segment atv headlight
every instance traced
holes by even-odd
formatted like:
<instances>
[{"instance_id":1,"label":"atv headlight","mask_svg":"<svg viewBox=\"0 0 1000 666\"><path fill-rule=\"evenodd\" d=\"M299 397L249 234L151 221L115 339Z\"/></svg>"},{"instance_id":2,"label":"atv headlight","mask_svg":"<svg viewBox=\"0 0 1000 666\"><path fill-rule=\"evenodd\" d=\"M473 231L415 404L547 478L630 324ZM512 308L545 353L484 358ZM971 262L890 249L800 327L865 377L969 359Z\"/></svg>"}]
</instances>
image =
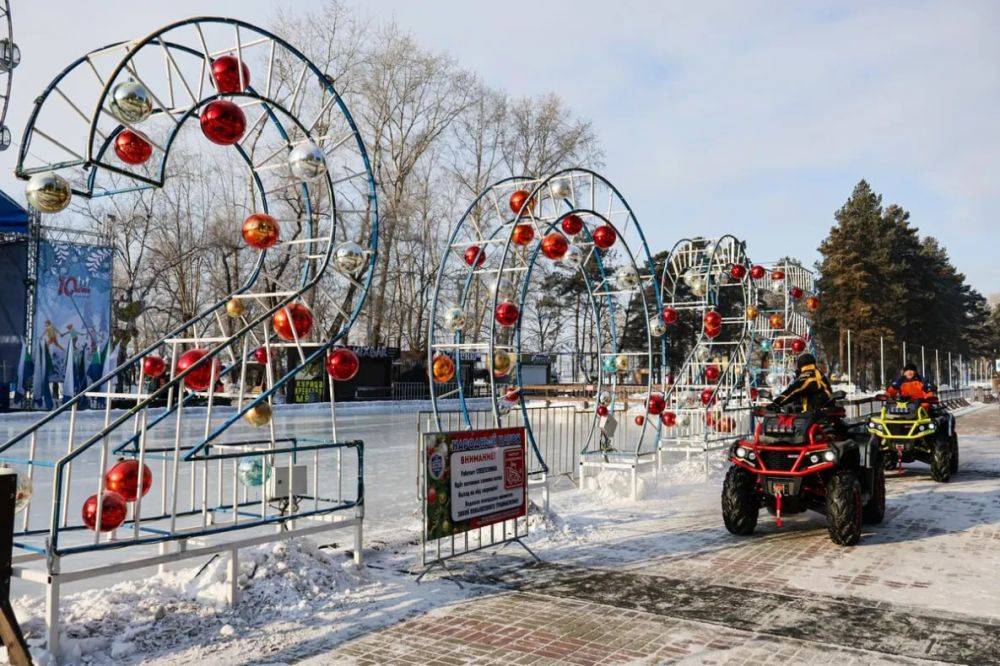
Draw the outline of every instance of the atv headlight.
<instances>
[{"instance_id":1,"label":"atv headlight","mask_svg":"<svg viewBox=\"0 0 1000 666\"><path fill-rule=\"evenodd\" d=\"M757 457L754 451L749 451L748 456L747 456L750 461L754 461Z\"/></svg>"},{"instance_id":2,"label":"atv headlight","mask_svg":"<svg viewBox=\"0 0 1000 666\"><path fill-rule=\"evenodd\" d=\"M932 422L927 426L928 430L934 430L936 427L934 423Z\"/></svg>"},{"instance_id":3,"label":"atv headlight","mask_svg":"<svg viewBox=\"0 0 1000 666\"><path fill-rule=\"evenodd\" d=\"M828 450L823 453L823 459L827 462L833 462L836 460L836 456L835 452L831 450Z\"/></svg>"},{"instance_id":4,"label":"atv headlight","mask_svg":"<svg viewBox=\"0 0 1000 666\"><path fill-rule=\"evenodd\" d=\"M735 455L739 458L745 458L747 455L747 451L748 450L741 446L735 449Z\"/></svg>"}]
</instances>

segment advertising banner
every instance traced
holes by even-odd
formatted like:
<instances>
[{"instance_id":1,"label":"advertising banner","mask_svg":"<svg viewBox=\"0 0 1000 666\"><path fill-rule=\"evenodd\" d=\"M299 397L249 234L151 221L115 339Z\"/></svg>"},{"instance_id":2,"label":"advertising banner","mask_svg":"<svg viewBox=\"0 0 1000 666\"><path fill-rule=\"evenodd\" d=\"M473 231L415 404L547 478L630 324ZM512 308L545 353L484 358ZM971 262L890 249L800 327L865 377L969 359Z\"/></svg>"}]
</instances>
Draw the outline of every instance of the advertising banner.
<instances>
[{"instance_id":1,"label":"advertising banner","mask_svg":"<svg viewBox=\"0 0 1000 666\"><path fill-rule=\"evenodd\" d=\"M39 245L34 325L34 340L46 353L48 365L48 381L62 381L66 375L67 351L73 341L76 383L82 387L99 378L110 333L112 268L112 248L58 241L42 240Z\"/></svg>"},{"instance_id":2,"label":"advertising banner","mask_svg":"<svg viewBox=\"0 0 1000 666\"><path fill-rule=\"evenodd\" d=\"M425 472L424 477L426 505L425 518L426 539L436 539L524 516L527 509L526 437L524 427L440 433L428 433L424 435Z\"/></svg>"}]
</instances>

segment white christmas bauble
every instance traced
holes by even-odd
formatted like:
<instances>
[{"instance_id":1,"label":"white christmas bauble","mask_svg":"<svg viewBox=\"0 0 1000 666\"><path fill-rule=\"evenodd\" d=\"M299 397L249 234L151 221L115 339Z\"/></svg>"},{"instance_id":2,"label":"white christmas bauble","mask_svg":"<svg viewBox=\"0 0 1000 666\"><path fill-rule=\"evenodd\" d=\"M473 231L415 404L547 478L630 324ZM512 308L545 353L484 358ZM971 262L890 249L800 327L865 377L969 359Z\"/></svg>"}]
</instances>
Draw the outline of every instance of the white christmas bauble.
<instances>
[{"instance_id":1,"label":"white christmas bauble","mask_svg":"<svg viewBox=\"0 0 1000 666\"><path fill-rule=\"evenodd\" d=\"M627 265L620 268L616 274L616 282L620 290L626 291L634 289L639 283L639 276L634 266Z\"/></svg>"},{"instance_id":2,"label":"white christmas bauble","mask_svg":"<svg viewBox=\"0 0 1000 666\"><path fill-rule=\"evenodd\" d=\"M443 319L445 327L452 332L457 332L463 329L466 323L466 316L464 310L459 307L455 306L447 309L444 313Z\"/></svg>"}]
</instances>

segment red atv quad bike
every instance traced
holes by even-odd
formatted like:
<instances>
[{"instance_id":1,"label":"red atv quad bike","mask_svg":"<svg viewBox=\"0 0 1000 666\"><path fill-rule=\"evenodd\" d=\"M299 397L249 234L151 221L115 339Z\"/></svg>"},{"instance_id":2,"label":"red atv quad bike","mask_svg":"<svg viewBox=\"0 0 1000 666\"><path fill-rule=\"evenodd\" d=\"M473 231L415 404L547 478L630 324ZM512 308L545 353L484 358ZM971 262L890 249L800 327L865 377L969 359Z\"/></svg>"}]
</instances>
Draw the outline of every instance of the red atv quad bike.
<instances>
[{"instance_id":1,"label":"red atv quad bike","mask_svg":"<svg viewBox=\"0 0 1000 666\"><path fill-rule=\"evenodd\" d=\"M757 409L757 422L752 440L738 440L730 449L731 467L726 475L722 495L722 508L725 525L735 535L750 535L755 531L761 506L766 507L775 517L779 528L783 514L812 510L825 515L831 540L840 545L854 545L860 540L862 522L877 524L883 520L885 508L885 473L879 447L868 440L867 433L844 423L845 410L834 402L844 397L843 392L837 392L826 406L805 413L794 407Z\"/></svg>"}]
</instances>

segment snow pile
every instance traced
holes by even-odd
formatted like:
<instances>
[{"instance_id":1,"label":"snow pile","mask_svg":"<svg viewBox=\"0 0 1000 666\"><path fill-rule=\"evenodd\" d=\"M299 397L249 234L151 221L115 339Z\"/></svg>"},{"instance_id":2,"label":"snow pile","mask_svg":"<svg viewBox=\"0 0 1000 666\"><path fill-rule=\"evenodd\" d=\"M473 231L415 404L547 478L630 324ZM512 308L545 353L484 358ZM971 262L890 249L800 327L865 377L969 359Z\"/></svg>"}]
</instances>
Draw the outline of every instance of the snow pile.
<instances>
[{"instance_id":1,"label":"snow pile","mask_svg":"<svg viewBox=\"0 0 1000 666\"><path fill-rule=\"evenodd\" d=\"M301 539L242 550L238 583L242 598L235 608L226 603L228 556L219 556L204 567L164 573L144 580L120 582L108 588L91 590L64 597L62 607L62 660L66 663L99 663L128 661L133 658L148 657L184 645L204 645L238 639L247 629L278 618L287 621L308 623L316 610L351 597L352 591L362 591L375 585L363 570L356 570L351 559L330 555L311 540ZM23 597L14 603L30 644L40 646L44 643L43 601L36 597ZM38 664L51 663L51 656L40 649L34 653Z\"/></svg>"},{"instance_id":2,"label":"snow pile","mask_svg":"<svg viewBox=\"0 0 1000 666\"><path fill-rule=\"evenodd\" d=\"M602 469L597 475L588 475L585 480L585 489L591 491L599 502L613 502L623 500L631 501L632 477L630 472L623 470ZM636 499L642 499L646 494L646 482L640 475L637 480L637 490Z\"/></svg>"}]
</instances>

